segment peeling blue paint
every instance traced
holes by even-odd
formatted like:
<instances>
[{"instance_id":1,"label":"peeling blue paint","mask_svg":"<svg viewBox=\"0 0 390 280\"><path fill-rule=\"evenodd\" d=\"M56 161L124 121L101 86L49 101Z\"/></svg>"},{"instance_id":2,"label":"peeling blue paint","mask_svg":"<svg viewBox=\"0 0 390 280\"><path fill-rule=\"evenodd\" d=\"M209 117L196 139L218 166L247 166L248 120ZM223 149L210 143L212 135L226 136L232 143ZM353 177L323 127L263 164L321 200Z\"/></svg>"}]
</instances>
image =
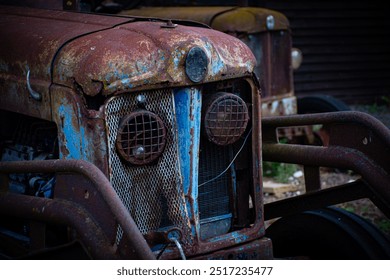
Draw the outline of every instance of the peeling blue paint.
<instances>
[{"instance_id":1,"label":"peeling blue paint","mask_svg":"<svg viewBox=\"0 0 390 280\"><path fill-rule=\"evenodd\" d=\"M69 154L65 155L61 153L61 158L66 157L64 158L71 159L81 159L81 147L79 137L74 137L80 134L78 130L73 126L72 118L74 117L74 112L71 107L63 104L59 108L59 117L63 120L62 127L63 132L64 136L64 141L63 145L65 146L69 153Z\"/></svg>"},{"instance_id":2,"label":"peeling blue paint","mask_svg":"<svg viewBox=\"0 0 390 280\"><path fill-rule=\"evenodd\" d=\"M198 173L199 153L200 135L201 113L201 94L199 90L195 88L182 88L184 89L179 89L174 92L175 102L176 119L178 128L178 136L179 158L183 184L184 193L189 197L196 201L198 196ZM198 210L197 203L188 203L187 206L193 206L186 209L191 220L198 216ZM191 229L194 234L198 230L191 225ZM198 222L196 226L199 227Z\"/></svg>"},{"instance_id":3,"label":"peeling blue paint","mask_svg":"<svg viewBox=\"0 0 390 280\"><path fill-rule=\"evenodd\" d=\"M74 112L73 107L63 104L59 106L59 115L63 122L62 127L64 138L63 136L64 141L63 145L67 148L68 154L64 155L61 150L61 158L72 159L81 159L88 160L92 157L89 152L93 150L93 146L90 145L89 138L86 134L85 128L81 126L77 117L81 115L80 108L78 108L78 113ZM78 125L76 128L74 125L76 122ZM76 117L78 121L73 121Z\"/></svg>"},{"instance_id":4,"label":"peeling blue paint","mask_svg":"<svg viewBox=\"0 0 390 280\"><path fill-rule=\"evenodd\" d=\"M173 59L175 67L178 68L179 66L180 59L179 59L176 55Z\"/></svg>"},{"instance_id":5,"label":"peeling blue paint","mask_svg":"<svg viewBox=\"0 0 390 280\"><path fill-rule=\"evenodd\" d=\"M134 87L135 86L131 83L131 79L129 78L124 78L126 79L118 80L112 83L107 86L107 89L112 89L116 90L117 88L123 86L121 87L130 89Z\"/></svg>"},{"instance_id":6,"label":"peeling blue paint","mask_svg":"<svg viewBox=\"0 0 390 280\"><path fill-rule=\"evenodd\" d=\"M130 79L130 77L128 73L124 73L121 71L116 70L118 69L113 69L113 70L108 72L105 77L105 78L106 81L110 81L111 79L116 80L123 80Z\"/></svg>"},{"instance_id":7,"label":"peeling blue paint","mask_svg":"<svg viewBox=\"0 0 390 280\"><path fill-rule=\"evenodd\" d=\"M210 43L207 42L205 45L205 50L209 59L213 58L214 59L210 61L211 65L212 76L213 75L217 75L223 71L225 67L225 64L221 58L218 54L219 53L215 53L215 55L212 55L215 51L213 47Z\"/></svg>"},{"instance_id":8,"label":"peeling blue paint","mask_svg":"<svg viewBox=\"0 0 390 280\"><path fill-rule=\"evenodd\" d=\"M148 72L150 70L148 66L144 64L139 61L136 62L137 69L139 72L139 74L142 74Z\"/></svg>"},{"instance_id":9,"label":"peeling blue paint","mask_svg":"<svg viewBox=\"0 0 390 280\"><path fill-rule=\"evenodd\" d=\"M160 61L165 61L165 53L161 50L159 48L158 52L158 56Z\"/></svg>"},{"instance_id":10,"label":"peeling blue paint","mask_svg":"<svg viewBox=\"0 0 390 280\"><path fill-rule=\"evenodd\" d=\"M177 50L173 53L172 54L172 60L173 58L174 65L176 69L180 67L180 61L181 61L183 56L183 52L182 52L178 50Z\"/></svg>"},{"instance_id":11,"label":"peeling blue paint","mask_svg":"<svg viewBox=\"0 0 390 280\"><path fill-rule=\"evenodd\" d=\"M236 243L242 243L247 241L248 240L248 236L240 233L238 232L232 232L231 234L234 239Z\"/></svg>"}]
</instances>

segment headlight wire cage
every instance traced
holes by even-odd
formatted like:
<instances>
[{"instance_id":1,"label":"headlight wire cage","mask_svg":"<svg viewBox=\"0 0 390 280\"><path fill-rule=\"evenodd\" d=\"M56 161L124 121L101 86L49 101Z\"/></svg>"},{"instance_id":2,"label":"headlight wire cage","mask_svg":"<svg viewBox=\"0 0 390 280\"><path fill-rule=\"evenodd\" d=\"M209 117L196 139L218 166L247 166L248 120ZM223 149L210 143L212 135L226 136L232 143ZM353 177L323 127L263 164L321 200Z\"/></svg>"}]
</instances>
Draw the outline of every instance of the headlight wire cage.
<instances>
[{"instance_id":1,"label":"headlight wire cage","mask_svg":"<svg viewBox=\"0 0 390 280\"><path fill-rule=\"evenodd\" d=\"M218 92L209 97L204 107L204 127L208 140L216 144L223 146L232 144L239 140L245 131L249 120L249 115L247 106L244 100L235 94L222 92Z\"/></svg>"},{"instance_id":2,"label":"headlight wire cage","mask_svg":"<svg viewBox=\"0 0 390 280\"><path fill-rule=\"evenodd\" d=\"M134 165L143 165L152 163L161 155L164 150L166 142L166 129L164 124L160 117L154 113L146 110L137 110L123 117L120 122L116 142L116 146L118 153L122 159Z\"/></svg>"}]
</instances>

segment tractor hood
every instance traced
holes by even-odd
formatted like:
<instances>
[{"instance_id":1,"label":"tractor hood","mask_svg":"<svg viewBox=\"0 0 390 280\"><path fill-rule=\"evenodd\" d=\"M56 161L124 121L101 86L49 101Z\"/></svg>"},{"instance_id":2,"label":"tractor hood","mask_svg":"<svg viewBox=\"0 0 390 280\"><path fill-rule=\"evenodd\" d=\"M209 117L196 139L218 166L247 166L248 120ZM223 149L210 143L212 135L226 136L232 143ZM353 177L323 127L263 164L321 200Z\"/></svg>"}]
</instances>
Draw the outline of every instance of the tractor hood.
<instances>
[{"instance_id":1,"label":"tractor hood","mask_svg":"<svg viewBox=\"0 0 390 280\"><path fill-rule=\"evenodd\" d=\"M247 46L239 40L220 32L208 28L188 26L161 21L145 22L135 18L134 21L116 26L112 28L83 36L69 43L61 49L54 63L54 82L71 86L73 82L77 83L82 89L85 94L92 96L99 93L106 95L127 91L143 87L150 88L172 86L183 86L195 83L186 76L186 59L190 50L196 48L201 50L207 59L204 79L197 81L202 83L248 75L252 72L255 64L255 58Z\"/></svg>"},{"instance_id":2,"label":"tractor hood","mask_svg":"<svg viewBox=\"0 0 390 280\"><path fill-rule=\"evenodd\" d=\"M0 79L4 81L17 81L17 92L30 88L40 92L45 99L51 84L57 84L81 90L83 94L93 96L98 94L109 95L132 90L166 86L180 86L194 84L186 75L186 60L188 52L195 47L200 48L206 56L205 75L200 82L206 82L237 77L250 74L256 62L252 52L239 40L217 31L204 27L183 25L164 21L152 20L145 18L94 15L60 11L54 11L26 8L0 6L0 18L2 41L0 45ZM10 88L5 87L0 99L7 99L7 104L12 104L12 97L16 103L15 84Z\"/></svg>"}]
</instances>

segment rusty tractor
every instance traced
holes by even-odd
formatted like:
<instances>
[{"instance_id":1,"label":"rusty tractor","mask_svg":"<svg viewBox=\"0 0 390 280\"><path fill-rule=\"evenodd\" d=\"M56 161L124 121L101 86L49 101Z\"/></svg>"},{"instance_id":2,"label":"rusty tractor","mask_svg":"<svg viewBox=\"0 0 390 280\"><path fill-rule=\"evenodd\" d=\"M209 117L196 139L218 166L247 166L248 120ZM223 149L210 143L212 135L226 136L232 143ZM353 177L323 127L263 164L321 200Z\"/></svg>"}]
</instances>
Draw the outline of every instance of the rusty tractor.
<instances>
[{"instance_id":1,"label":"rusty tractor","mask_svg":"<svg viewBox=\"0 0 390 280\"><path fill-rule=\"evenodd\" d=\"M0 258L16 259L267 259L290 257L387 259L390 255L389 241L378 229L358 216L327 206L364 197L370 198L388 217L390 213L389 167L390 131L377 120L366 114L354 112L262 117L261 85L255 74L256 58L248 46L238 39L197 22L75 12L69 11L4 5L0 7L1 18L0 77ZM300 196L264 205L262 187L262 160L298 163L304 166L307 192ZM328 131L329 141L323 146L282 144L278 132L282 128L304 126L320 124ZM362 178L349 184L322 190L319 183L319 166L326 166L351 169L360 174ZM267 229L265 220L280 218ZM315 224L312 230L307 225Z\"/></svg>"}]
</instances>

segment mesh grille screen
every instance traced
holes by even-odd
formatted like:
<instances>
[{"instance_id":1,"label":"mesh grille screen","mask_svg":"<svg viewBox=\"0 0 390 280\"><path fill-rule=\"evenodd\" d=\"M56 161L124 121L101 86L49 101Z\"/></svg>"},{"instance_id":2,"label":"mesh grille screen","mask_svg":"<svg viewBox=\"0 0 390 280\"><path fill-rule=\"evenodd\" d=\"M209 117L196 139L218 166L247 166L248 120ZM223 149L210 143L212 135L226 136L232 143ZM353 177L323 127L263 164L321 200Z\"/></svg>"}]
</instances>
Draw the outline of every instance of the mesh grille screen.
<instances>
[{"instance_id":1,"label":"mesh grille screen","mask_svg":"<svg viewBox=\"0 0 390 280\"><path fill-rule=\"evenodd\" d=\"M181 229L184 237L182 241L186 243L190 241L189 226L184 195L181 186L180 167L178 162L177 133L173 94L170 90L161 90L142 94L146 97L145 109L153 112L161 118L166 127L166 146L164 151L156 164L152 165L136 166L131 166L124 163L119 158L115 148L115 143L119 124L121 119L137 109L136 95L129 94L116 97L109 101L106 107L106 117L108 134L109 156L109 162L111 169L110 180L114 188L126 207L130 212L141 233L144 234L155 231L164 226L174 226ZM121 232L118 232L118 238L121 238Z\"/></svg>"},{"instance_id":2,"label":"mesh grille screen","mask_svg":"<svg viewBox=\"0 0 390 280\"><path fill-rule=\"evenodd\" d=\"M202 185L204 183L216 177L224 171L230 162L229 151L229 147L225 146L218 146L208 141L202 141L201 148L199 168L199 184L202 184L199 188L199 200L198 198L199 205L200 219L204 219L216 216L218 216L230 213L229 194L229 185L230 175L228 171L217 179Z\"/></svg>"}]
</instances>

